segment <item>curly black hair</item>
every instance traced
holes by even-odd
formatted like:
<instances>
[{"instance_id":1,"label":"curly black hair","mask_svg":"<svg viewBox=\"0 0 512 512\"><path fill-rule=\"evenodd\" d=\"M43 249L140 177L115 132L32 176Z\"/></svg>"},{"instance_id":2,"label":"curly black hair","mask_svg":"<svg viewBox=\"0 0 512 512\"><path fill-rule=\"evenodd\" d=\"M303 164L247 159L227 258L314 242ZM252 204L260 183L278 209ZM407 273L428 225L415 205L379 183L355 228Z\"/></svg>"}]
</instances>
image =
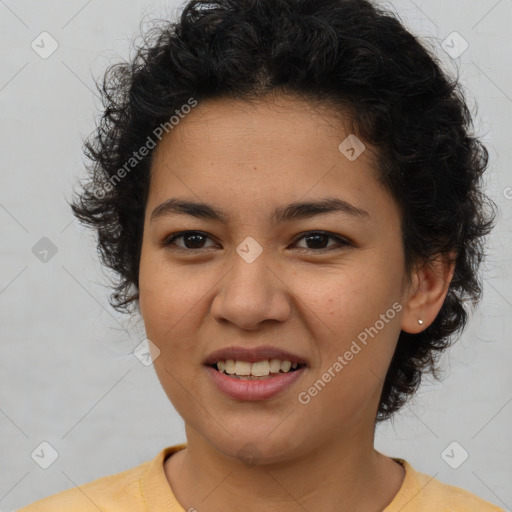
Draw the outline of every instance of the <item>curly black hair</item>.
<instances>
[{"instance_id":1,"label":"curly black hair","mask_svg":"<svg viewBox=\"0 0 512 512\"><path fill-rule=\"evenodd\" d=\"M85 141L85 153L88 158L88 178L71 206L75 217L97 230L99 258L116 275L109 304L120 312L129 312L138 301L138 280L144 216L149 185L152 151L141 158L139 152L162 126L169 132L169 119L188 103L221 97L252 101L276 91L333 106L351 114L352 132L378 149L376 163L379 178L392 194L400 208L406 271L410 271L416 261L430 262L436 255L456 254L454 274L445 301L433 324L417 335L401 332L382 390L376 421L388 420L416 392L426 371L438 378L438 357L462 331L468 319L468 304L475 307L482 294L479 266L484 256L483 238L493 229L497 206L483 193L483 174L488 165L488 151L472 131L473 123L459 79L448 76L434 54L402 25L399 17L365 0L192 0L183 6L177 20L157 23L145 34L132 59L109 66L99 87L105 109L94 133ZM130 161L137 169L131 172L125 164Z\"/></svg>"}]
</instances>

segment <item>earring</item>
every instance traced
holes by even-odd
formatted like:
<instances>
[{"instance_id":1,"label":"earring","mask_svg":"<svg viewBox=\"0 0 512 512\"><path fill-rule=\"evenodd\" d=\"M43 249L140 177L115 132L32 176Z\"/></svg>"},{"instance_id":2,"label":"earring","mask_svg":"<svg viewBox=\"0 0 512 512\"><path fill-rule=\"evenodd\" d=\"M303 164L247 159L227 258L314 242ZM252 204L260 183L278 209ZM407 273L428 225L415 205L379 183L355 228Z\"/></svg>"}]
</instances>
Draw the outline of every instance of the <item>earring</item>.
<instances>
[{"instance_id":1,"label":"earring","mask_svg":"<svg viewBox=\"0 0 512 512\"><path fill-rule=\"evenodd\" d=\"M418 323L419 325L423 325L424 321L422 319L418 319Z\"/></svg>"}]
</instances>

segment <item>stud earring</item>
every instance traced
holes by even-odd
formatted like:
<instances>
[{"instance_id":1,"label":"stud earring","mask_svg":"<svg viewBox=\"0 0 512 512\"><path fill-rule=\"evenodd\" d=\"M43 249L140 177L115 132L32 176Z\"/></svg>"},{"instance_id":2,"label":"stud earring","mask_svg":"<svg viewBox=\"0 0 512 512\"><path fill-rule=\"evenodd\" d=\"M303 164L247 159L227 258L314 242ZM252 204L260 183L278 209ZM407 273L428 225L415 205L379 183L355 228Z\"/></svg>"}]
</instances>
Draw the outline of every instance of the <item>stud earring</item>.
<instances>
[{"instance_id":1,"label":"stud earring","mask_svg":"<svg viewBox=\"0 0 512 512\"><path fill-rule=\"evenodd\" d=\"M418 319L418 323L419 325L423 325L424 321L422 319Z\"/></svg>"}]
</instances>

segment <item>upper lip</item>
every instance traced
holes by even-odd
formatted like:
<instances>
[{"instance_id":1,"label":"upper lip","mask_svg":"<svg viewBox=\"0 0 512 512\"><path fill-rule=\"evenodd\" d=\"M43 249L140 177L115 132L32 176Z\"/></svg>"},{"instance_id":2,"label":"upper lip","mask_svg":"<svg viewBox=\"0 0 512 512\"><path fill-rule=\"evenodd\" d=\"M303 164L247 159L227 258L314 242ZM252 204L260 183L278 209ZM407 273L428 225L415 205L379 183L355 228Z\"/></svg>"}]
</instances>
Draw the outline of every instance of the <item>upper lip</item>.
<instances>
[{"instance_id":1,"label":"upper lip","mask_svg":"<svg viewBox=\"0 0 512 512\"><path fill-rule=\"evenodd\" d=\"M232 346L226 348L220 349L213 352L205 359L204 364L208 365L212 365L222 360L234 360L251 362L252 363L260 361L273 359L286 360L292 363L303 364L307 364L307 361L303 357L275 347L269 346L263 346L251 348L236 346Z\"/></svg>"}]
</instances>

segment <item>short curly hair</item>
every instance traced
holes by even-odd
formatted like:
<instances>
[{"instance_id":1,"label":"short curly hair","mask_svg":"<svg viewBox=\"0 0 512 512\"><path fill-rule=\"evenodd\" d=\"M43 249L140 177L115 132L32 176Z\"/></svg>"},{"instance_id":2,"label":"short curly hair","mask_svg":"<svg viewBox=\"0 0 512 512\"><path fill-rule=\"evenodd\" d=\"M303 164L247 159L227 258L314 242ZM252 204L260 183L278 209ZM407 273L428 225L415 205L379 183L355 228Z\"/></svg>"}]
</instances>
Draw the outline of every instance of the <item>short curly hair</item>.
<instances>
[{"instance_id":1,"label":"short curly hair","mask_svg":"<svg viewBox=\"0 0 512 512\"><path fill-rule=\"evenodd\" d=\"M379 179L388 188L399 207L406 269L409 273L417 261L427 262L437 255L456 251L454 274L443 306L433 323L420 334L401 333L382 389L376 421L386 420L399 410L419 387L423 373L430 372L438 379L438 357L464 329L468 316L468 302L475 307L482 294L479 266L484 256L483 237L493 229L496 205L482 191L483 174L488 164L488 151L471 131L473 123L459 79L448 77L433 53L405 28L398 17L366 0L213 0L192 0L183 6L177 20L157 23L145 35L132 60L109 66L99 87L105 108L95 131L85 142L85 153L88 158L88 179L71 205L75 217L97 230L99 256L104 265L116 273L110 303L116 310L127 313L138 300L139 263L153 151L138 160L136 171L126 174L113 185L113 179L154 131L192 98L198 101L222 97L250 101L275 91L330 105L350 113L353 133L378 148L376 163Z\"/></svg>"}]
</instances>

